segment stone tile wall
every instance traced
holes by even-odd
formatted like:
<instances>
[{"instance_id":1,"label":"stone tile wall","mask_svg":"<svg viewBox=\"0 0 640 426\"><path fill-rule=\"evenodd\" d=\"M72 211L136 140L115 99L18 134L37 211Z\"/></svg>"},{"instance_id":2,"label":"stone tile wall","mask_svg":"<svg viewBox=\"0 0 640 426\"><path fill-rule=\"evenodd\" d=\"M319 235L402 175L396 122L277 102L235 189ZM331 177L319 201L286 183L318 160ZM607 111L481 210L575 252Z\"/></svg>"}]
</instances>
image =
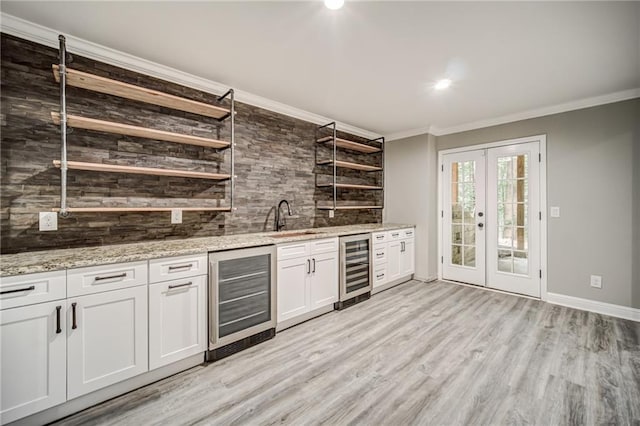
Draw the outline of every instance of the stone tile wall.
<instances>
[{"instance_id":1,"label":"stone tile wall","mask_svg":"<svg viewBox=\"0 0 640 426\"><path fill-rule=\"evenodd\" d=\"M331 168L315 165L315 159L330 158L330 149L315 146L317 125L244 104L236 103L236 209L233 213L183 212L183 224L171 225L169 213L78 213L58 221L58 232L38 231L38 212L58 207L60 199L60 173L51 163L60 157L60 129L51 122L50 113L59 110L59 87L52 76L51 65L58 62L57 50L3 34L1 40L1 217L1 253L155 240L257 232L273 229L274 207L283 198L291 201L296 217L286 221L289 229L381 222L381 210L338 211L333 219L328 219L328 212L315 209L316 203L330 199L331 190L315 188L316 182L330 181ZM70 170L69 175L68 205L72 207L119 206L225 206L229 199L229 183L204 180ZM68 137L68 160L229 173L230 150L217 151L194 146L74 129ZM229 140L230 120L222 121L76 88L68 87L68 113L189 134ZM73 55L71 68L214 104L216 96ZM339 199L378 205L382 199L382 191L351 191L339 191ZM383 174L340 171L339 181L381 185ZM339 159L380 165L380 154L358 155L339 149ZM364 139L342 134L358 142Z\"/></svg>"}]
</instances>

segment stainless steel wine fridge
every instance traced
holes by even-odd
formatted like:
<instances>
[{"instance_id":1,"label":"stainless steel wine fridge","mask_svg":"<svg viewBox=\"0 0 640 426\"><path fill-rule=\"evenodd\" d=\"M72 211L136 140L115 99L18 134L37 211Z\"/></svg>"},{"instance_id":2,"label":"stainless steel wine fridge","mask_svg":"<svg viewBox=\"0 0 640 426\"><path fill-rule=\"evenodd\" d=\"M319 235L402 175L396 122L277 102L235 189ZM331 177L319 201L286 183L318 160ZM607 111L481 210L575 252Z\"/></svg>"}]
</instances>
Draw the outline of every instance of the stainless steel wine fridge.
<instances>
[{"instance_id":1,"label":"stainless steel wine fridge","mask_svg":"<svg viewBox=\"0 0 640 426\"><path fill-rule=\"evenodd\" d=\"M357 235L340 238L340 290L339 301L335 305L335 309L342 309L369 298L372 286L371 238L370 234L360 234Z\"/></svg>"},{"instance_id":2,"label":"stainless steel wine fridge","mask_svg":"<svg viewBox=\"0 0 640 426\"><path fill-rule=\"evenodd\" d=\"M275 335L276 317L275 277L276 271L275 246L253 248L209 253L210 272L209 289L209 351L207 355L208 360L214 361L271 338Z\"/></svg>"}]
</instances>

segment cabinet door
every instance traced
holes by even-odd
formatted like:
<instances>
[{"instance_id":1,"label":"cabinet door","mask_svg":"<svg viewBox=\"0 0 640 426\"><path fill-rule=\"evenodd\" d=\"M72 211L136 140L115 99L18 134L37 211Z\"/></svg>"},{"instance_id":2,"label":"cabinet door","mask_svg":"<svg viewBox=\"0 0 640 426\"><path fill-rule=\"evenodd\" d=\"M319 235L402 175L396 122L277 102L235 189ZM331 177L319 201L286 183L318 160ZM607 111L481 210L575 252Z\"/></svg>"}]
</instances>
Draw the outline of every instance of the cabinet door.
<instances>
[{"instance_id":1,"label":"cabinet door","mask_svg":"<svg viewBox=\"0 0 640 426\"><path fill-rule=\"evenodd\" d=\"M148 353L147 286L136 287L79 297L68 300L68 359L68 400L77 397L148 371Z\"/></svg>"},{"instance_id":2,"label":"cabinet door","mask_svg":"<svg viewBox=\"0 0 640 426\"><path fill-rule=\"evenodd\" d=\"M400 276L405 276L413 274L415 269L415 240L412 238L401 241L404 243L404 248L401 253L400 264Z\"/></svg>"},{"instance_id":3,"label":"cabinet door","mask_svg":"<svg viewBox=\"0 0 640 426\"><path fill-rule=\"evenodd\" d=\"M206 275L186 279L170 281L151 285L149 289L149 368L154 369L205 351L207 335Z\"/></svg>"},{"instance_id":4,"label":"cabinet door","mask_svg":"<svg viewBox=\"0 0 640 426\"><path fill-rule=\"evenodd\" d=\"M65 323L66 301L57 301L0 311L0 375L1 379L0 406L0 423L4 424L59 404L66 401L66 327ZM60 320L58 325L58 311Z\"/></svg>"},{"instance_id":5,"label":"cabinet door","mask_svg":"<svg viewBox=\"0 0 640 426\"><path fill-rule=\"evenodd\" d=\"M401 241L397 240L393 240L388 243L388 250L387 257L388 255L387 268L387 282L389 282L399 278L402 276L401 269L401 258L404 253L400 251L402 246Z\"/></svg>"},{"instance_id":6,"label":"cabinet door","mask_svg":"<svg viewBox=\"0 0 640 426\"><path fill-rule=\"evenodd\" d=\"M338 251L314 255L311 260L310 299L309 311L326 306L338 301L339 291Z\"/></svg>"},{"instance_id":7,"label":"cabinet door","mask_svg":"<svg viewBox=\"0 0 640 426\"><path fill-rule=\"evenodd\" d=\"M310 265L310 258L297 258L294 259L279 261L277 265L277 280L278 284L277 291L277 310L278 312L277 321L281 322L308 312L308 302L309 298L307 281L309 278Z\"/></svg>"}]
</instances>

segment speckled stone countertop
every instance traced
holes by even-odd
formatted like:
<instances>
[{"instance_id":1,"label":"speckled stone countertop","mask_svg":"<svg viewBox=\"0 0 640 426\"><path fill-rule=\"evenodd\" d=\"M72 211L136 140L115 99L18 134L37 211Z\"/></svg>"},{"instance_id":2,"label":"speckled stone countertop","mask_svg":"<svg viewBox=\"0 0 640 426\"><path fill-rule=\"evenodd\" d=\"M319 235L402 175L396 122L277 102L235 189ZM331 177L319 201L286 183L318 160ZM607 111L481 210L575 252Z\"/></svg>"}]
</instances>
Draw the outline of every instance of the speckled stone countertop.
<instances>
[{"instance_id":1,"label":"speckled stone countertop","mask_svg":"<svg viewBox=\"0 0 640 426\"><path fill-rule=\"evenodd\" d=\"M9 276L115 263L145 260L157 258L195 254L203 254L209 252L241 248L280 244L290 242L325 238L413 227L413 225L395 224L361 224L345 226L316 228L287 231L245 234L175 240L157 241L83 248L52 250L0 255L0 276ZM311 234L273 238L276 234L293 234L307 232L316 232Z\"/></svg>"}]
</instances>

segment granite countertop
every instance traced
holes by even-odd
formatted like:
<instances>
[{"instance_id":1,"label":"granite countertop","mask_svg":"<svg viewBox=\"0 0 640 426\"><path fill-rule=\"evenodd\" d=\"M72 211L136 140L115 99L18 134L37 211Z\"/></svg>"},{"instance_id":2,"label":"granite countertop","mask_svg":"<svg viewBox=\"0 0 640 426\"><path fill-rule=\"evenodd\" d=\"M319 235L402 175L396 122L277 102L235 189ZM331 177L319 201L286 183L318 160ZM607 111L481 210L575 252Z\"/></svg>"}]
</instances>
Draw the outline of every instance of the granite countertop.
<instances>
[{"instance_id":1,"label":"granite countertop","mask_svg":"<svg viewBox=\"0 0 640 426\"><path fill-rule=\"evenodd\" d=\"M343 236L364 233L413 227L413 225L397 224L379 224L375 223L332 227L315 228L276 232L257 233L175 240L167 240L105 246L41 251L2 255L0 257L0 277L107 264L203 253L241 248L280 244L290 242ZM273 238L275 234L296 234L305 232L316 232L311 234Z\"/></svg>"}]
</instances>

